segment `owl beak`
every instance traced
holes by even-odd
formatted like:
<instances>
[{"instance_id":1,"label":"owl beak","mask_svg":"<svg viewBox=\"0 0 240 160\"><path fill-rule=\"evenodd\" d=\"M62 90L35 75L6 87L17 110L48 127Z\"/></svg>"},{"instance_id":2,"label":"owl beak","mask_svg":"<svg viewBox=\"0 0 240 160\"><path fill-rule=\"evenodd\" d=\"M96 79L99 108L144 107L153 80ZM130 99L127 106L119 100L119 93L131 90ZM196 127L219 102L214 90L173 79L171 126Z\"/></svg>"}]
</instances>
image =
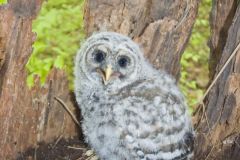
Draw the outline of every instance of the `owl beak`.
<instances>
[{"instance_id":1,"label":"owl beak","mask_svg":"<svg viewBox=\"0 0 240 160\"><path fill-rule=\"evenodd\" d=\"M107 65L106 69L104 69L103 81L105 85L106 85L111 77L112 73L113 73L112 66L111 65Z\"/></svg>"}]
</instances>

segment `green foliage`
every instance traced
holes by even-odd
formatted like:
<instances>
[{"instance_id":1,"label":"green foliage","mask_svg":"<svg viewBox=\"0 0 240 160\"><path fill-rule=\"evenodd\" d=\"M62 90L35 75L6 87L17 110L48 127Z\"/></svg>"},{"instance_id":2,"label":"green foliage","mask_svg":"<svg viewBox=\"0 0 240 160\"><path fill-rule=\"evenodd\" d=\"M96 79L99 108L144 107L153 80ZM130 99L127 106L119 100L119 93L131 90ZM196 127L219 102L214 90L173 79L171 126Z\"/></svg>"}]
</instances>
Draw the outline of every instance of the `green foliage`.
<instances>
[{"instance_id":1,"label":"green foliage","mask_svg":"<svg viewBox=\"0 0 240 160\"><path fill-rule=\"evenodd\" d=\"M44 83L50 69L54 66L58 68L64 69L67 71L70 82L72 82L73 77L72 72L73 74L72 67L73 69L74 56L80 46L80 41L84 40L83 21L83 0L49 0L48 2L43 4L40 14L34 22L33 25L33 31L37 33L37 40L34 44L34 50L28 62L27 67L29 74L27 81L28 85L32 86L34 82L34 75L39 75L42 84ZM70 88L72 88L72 83L70 83Z\"/></svg>"},{"instance_id":2,"label":"green foliage","mask_svg":"<svg viewBox=\"0 0 240 160\"><path fill-rule=\"evenodd\" d=\"M6 4L7 2L7 0L0 0L0 6L2 4Z\"/></svg>"},{"instance_id":3,"label":"green foliage","mask_svg":"<svg viewBox=\"0 0 240 160\"><path fill-rule=\"evenodd\" d=\"M188 100L188 104L189 104L192 109L194 106L199 100L202 96L207 85L208 81L208 59L210 51L209 52L209 47L207 46L207 42L209 38L210 34L209 19L209 15L211 8L211 0L202 0L199 10L198 17L194 26L190 40L189 44L186 49L182 57L181 61L182 69L181 73L180 86L181 88Z\"/></svg>"}]
</instances>

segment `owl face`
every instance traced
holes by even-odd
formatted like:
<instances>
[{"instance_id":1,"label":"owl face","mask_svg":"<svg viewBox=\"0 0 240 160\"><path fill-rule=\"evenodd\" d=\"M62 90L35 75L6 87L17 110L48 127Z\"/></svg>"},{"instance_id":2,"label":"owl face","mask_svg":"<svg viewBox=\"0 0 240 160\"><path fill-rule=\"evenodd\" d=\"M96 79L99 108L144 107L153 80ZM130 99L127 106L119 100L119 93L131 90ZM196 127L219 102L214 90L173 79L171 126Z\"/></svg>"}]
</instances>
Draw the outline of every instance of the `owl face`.
<instances>
[{"instance_id":1,"label":"owl face","mask_svg":"<svg viewBox=\"0 0 240 160\"><path fill-rule=\"evenodd\" d=\"M127 37L121 35L116 33L103 32L101 33L95 34L88 39L86 43L89 45L81 47L83 48L78 55L77 60L78 65L77 66L81 68L82 73L81 78L86 78L90 82L104 87L111 86L121 86L125 83L134 80L139 76L141 68L141 64L143 60L142 54L138 46Z\"/></svg>"}]
</instances>

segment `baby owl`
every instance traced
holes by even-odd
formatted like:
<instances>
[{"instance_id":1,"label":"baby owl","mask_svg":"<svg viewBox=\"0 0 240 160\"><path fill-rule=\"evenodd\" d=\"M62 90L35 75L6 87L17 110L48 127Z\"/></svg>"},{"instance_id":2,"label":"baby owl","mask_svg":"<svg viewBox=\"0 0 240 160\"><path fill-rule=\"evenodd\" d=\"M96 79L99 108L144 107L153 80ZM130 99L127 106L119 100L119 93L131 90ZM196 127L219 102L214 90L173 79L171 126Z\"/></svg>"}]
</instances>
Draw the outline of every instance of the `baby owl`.
<instances>
[{"instance_id":1,"label":"baby owl","mask_svg":"<svg viewBox=\"0 0 240 160\"><path fill-rule=\"evenodd\" d=\"M86 141L95 151L101 160L189 160L193 153L193 131L190 119L187 113L187 108L184 97L177 87L173 78L164 72L156 69L151 66L144 57L138 45L129 38L120 34L112 32L101 32L92 35L83 45L77 55L75 65L75 95L83 117L82 126Z\"/></svg>"}]
</instances>

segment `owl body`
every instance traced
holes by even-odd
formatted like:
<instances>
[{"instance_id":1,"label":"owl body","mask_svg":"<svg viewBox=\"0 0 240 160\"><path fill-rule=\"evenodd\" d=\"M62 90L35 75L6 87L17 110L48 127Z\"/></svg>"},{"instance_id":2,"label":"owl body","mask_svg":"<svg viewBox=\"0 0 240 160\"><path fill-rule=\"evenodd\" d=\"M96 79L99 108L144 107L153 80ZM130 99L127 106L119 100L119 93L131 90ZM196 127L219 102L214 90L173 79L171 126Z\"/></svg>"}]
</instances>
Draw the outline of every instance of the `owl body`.
<instances>
[{"instance_id":1,"label":"owl body","mask_svg":"<svg viewBox=\"0 0 240 160\"><path fill-rule=\"evenodd\" d=\"M173 160L188 159L192 156L193 142L193 132L190 120L187 114L185 101L183 96L175 84L174 79L164 72L154 69L144 58L142 53L136 44L127 37L116 33L108 32L103 32L91 36L83 46L76 58L75 75L75 94L83 117L82 126L86 141L94 149L101 160ZM111 68L110 80L106 81L108 72L104 71L110 64ZM100 57L94 54L104 53L104 61L99 62ZM128 63L132 64L123 65L125 57Z\"/></svg>"}]
</instances>

